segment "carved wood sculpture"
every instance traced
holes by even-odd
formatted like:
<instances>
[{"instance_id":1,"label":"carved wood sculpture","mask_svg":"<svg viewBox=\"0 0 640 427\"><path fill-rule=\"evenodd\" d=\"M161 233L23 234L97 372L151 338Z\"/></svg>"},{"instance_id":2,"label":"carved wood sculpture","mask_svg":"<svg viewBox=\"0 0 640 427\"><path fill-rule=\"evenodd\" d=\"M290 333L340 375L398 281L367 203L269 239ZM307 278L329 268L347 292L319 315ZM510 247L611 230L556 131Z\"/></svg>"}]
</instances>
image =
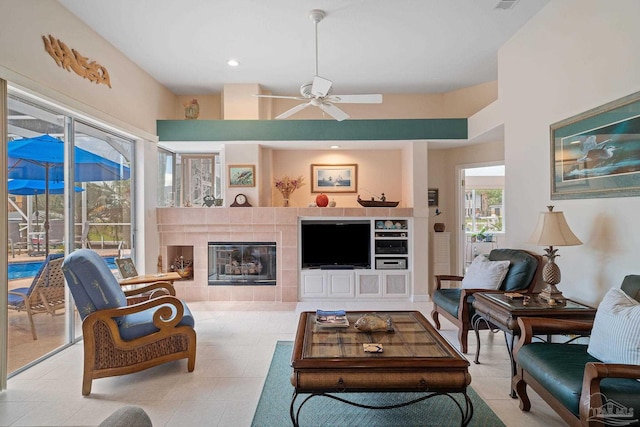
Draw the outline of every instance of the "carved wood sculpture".
<instances>
[{"instance_id":1,"label":"carved wood sculpture","mask_svg":"<svg viewBox=\"0 0 640 427\"><path fill-rule=\"evenodd\" d=\"M79 52L74 49L70 49L66 44L50 35L48 36L42 36L46 50L55 61L58 66L68 71L72 70L78 75L98 84L105 84L111 89L109 73L105 67L93 61L89 62L89 58L82 56Z\"/></svg>"}]
</instances>

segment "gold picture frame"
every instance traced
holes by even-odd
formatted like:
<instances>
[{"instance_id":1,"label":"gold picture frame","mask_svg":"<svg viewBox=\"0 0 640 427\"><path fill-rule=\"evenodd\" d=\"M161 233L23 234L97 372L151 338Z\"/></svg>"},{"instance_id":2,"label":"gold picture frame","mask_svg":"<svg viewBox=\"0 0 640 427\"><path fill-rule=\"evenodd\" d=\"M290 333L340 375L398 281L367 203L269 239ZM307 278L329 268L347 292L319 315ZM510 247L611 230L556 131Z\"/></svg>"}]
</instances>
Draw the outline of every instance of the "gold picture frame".
<instances>
[{"instance_id":1,"label":"gold picture frame","mask_svg":"<svg viewBox=\"0 0 640 427\"><path fill-rule=\"evenodd\" d=\"M255 176L255 165L249 164L242 165L229 165L228 170L228 177L229 187L255 187L256 183Z\"/></svg>"},{"instance_id":2,"label":"gold picture frame","mask_svg":"<svg viewBox=\"0 0 640 427\"><path fill-rule=\"evenodd\" d=\"M311 193L357 193L357 164L311 164Z\"/></svg>"}]
</instances>

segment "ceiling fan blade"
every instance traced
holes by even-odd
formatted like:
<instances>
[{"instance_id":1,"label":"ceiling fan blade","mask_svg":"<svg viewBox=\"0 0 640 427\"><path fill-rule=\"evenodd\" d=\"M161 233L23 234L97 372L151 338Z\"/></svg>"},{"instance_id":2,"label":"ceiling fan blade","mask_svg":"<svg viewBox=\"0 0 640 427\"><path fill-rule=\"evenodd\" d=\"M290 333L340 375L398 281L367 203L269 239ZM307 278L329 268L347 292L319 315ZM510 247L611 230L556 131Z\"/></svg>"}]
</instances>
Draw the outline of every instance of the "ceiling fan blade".
<instances>
[{"instance_id":1,"label":"ceiling fan blade","mask_svg":"<svg viewBox=\"0 0 640 427\"><path fill-rule=\"evenodd\" d=\"M329 100L336 103L382 103L383 97L381 94L360 94L358 95L332 95Z\"/></svg>"},{"instance_id":2,"label":"ceiling fan blade","mask_svg":"<svg viewBox=\"0 0 640 427\"><path fill-rule=\"evenodd\" d=\"M312 86L311 93L314 97L326 97L330 90L332 85L331 81L315 75Z\"/></svg>"},{"instance_id":3,"label":"ceiling fan blade","mask_svg":"<svg viewBox=\"0 0 640 427\"><path fill-rule=\"evenodd\" d=\"M288 117L312 105L310 101L306 103L300 104L292 108L277 116L276 119L283 119Z\"/></svg>"},{"instance_id":4,"label":"ceiling fan blade","mask_svg":"<svg viewBox=\"0 0 640 427\"><path fill-rule=\"evenodd\" d=\"M330 103L322 103L317 106L321 109L328 114L338 121L341 121L349 118L350 116L339 108L334 105Z\"/></svg>"},{"instance_id":5,"label":"ceiling fan blade","mask_svg":"<svg viewBox=\"0 0 640 427\"><path fill-rule=\"evenodd\" d=\"M306 100L306 98L293 96L285 96L269 95L255 94L253 95L254 97L267 98L288 99L299 100Z\"/></svg>"}]
</instances>

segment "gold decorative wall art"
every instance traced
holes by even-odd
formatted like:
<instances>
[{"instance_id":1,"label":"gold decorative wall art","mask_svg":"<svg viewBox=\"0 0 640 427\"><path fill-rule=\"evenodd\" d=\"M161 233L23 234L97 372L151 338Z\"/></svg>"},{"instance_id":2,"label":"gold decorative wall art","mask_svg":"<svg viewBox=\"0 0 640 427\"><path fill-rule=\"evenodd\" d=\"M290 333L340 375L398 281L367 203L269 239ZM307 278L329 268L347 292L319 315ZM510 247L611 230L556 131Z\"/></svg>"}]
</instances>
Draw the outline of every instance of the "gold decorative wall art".
<instances>
[{"instance_id":1,"label":"gold decorative wall art","mask_svg":"<svg viewBox=\"0 0 640 427\"><path fill-rule=\"evenodd\" d=\"M55 61L58 66L68 71L72 70L78 75L98 84L102 83L111 88L109 73L105 67L93 61L89 61L89 58L82 56L79 52L74 49L70 49L64 42L50 35L48 36L42 36L46 50Z\"/></svg>"}]
</instances>

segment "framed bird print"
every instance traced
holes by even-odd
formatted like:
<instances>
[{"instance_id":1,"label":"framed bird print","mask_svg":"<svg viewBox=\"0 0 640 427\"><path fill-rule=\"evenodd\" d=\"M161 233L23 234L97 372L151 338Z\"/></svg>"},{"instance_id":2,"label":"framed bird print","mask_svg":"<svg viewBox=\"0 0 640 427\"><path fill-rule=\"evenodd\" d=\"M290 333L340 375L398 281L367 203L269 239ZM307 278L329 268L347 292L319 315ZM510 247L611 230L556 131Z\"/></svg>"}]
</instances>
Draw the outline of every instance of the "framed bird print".
<instances>
[{"instance_id":1,"label":"framed bird print","mask_svg":"<svg viewBox=\"0 0 640 427\"><path fill-rule=\"evenodd\" d=\"M551 199L579 199L592 198L640 196L640 91L625 97L614 101L551 125Z\"/></svg>"},{"instance_id":2,"label":"framed bird print","mask_svg":"<svg viewBox=\"0 0 640 427\"><path fill-rule=\"evenodd\" d=\"M229 165L229 187L255 187L255 165Z\"/></svg>"}]
</instances>

